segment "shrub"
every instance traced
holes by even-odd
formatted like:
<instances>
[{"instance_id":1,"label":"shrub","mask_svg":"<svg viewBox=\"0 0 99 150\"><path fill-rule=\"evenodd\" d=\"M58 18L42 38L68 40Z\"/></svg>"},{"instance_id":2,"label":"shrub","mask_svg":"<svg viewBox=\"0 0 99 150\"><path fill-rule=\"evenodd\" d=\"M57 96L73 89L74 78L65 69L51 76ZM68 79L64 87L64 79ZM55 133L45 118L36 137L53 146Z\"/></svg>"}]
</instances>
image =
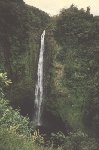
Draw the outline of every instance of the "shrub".
<instances>
[{"instance_id":1,"label":"shrub","mask_svg":"<svg viewBox=\"0 0 99 150\"><path fill-rule=\"evenodd\" d=\"M98 150L98 144L95 139L96 138L91 138L85 133L79 130L79 131L72 133L69 134L65 139L64 145L63 148L65 150Z\"/></svg>"},{"instance_id":2,"label":"shrub","mask_svg":"<svg viewBox=\"0 0 99 150\"><path fill-rule=\"evenodd\" d=\"M51 136L51 142L55 148L56 147L61 146L64 142L66 137L65 136L62 132L57 132L59 133L54 134L56 133L52 133Z\"/></svg>"},{"instance_id":3,"label":"shrub","mask_svg":"<svg viewBox=\"0 0 99 150\"><path fill-rule=\"evenodd\" d=\"M53 150L53 147L50 146L50 148L45 148L42 146L41 146L44 142L44 141L43 137L39 134L39 131L35 131L33 136L32 134L31 136L31 131L28 126L29 121L28 118L21 116L18 110L13 110L13 109L10 105L9 107L9 103L6 99L3 93L3 92L2 88L11 83L11 81L7 79L7 75L2 73L0 73L0 150ZM58 150L61 150L59 147Z\"/></svg>"}]
</instances>

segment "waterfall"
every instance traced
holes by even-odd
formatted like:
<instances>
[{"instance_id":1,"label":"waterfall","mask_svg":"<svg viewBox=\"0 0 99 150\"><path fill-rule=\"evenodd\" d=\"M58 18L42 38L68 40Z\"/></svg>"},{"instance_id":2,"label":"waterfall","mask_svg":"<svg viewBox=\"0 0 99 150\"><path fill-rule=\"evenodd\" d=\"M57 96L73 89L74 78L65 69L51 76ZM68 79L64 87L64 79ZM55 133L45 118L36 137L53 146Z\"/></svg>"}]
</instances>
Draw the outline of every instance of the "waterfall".
<instances>
[{"instance_id":1,"label":"waterfall","mask_svg":"<svg viewBox=\"0 0 99 150\"><path fill-rule=\"evenodd\" d=\"M40 126L41 124L41 109L43 98L43 61L44 47L44 42L45 34L45 30L44 30L41 36L41 46L40 51L38 64L37 77L38 77L37 80L35 91L35 110L34 123L35 125Z\"/></svg>"}]
</instances>

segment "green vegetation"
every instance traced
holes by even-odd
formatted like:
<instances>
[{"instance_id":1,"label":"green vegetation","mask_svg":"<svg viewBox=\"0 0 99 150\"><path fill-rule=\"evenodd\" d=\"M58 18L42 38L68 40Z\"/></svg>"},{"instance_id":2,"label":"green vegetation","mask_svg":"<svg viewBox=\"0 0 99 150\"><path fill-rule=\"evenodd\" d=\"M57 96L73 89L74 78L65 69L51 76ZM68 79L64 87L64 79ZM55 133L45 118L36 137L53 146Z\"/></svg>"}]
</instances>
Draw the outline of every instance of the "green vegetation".
<instances>
[{"instance_id":1,"label":"green vegetation","mask_svg":"<svg viewBox=\"0 0 99 150\"><path fill-rule=\"evenodd\" d=\"M53 63L53 70L55 70L51 73L53 74L52 79L53 83L52 92L52 101L50 105L52 105L55 112L55 109L65 122L67 121L74 130L79 128L85 130L89 131L89 133L93 132L93 134L99 135L99 101L98 103L99 96L98 91L99 85L99 81L98 77L99 73L99 63L98 59L99 51L99 17L94 17L91 13L90 15L90 10L88 6L87 11L80 9L80 10L76 7L72 5L69 9L64 9L61 11L59 16L55 18L55 26L53 27L54 35L55 38L57 42L57 50L55 53Z\"/></svg>"},{"instance_id":2,"label":"green vegetation","mask_svg":"<svg viewBox=\"0 0 99 150\"><path fill-rule=\"evenodd\" d=\"M0 84L0 150L51 150L55 149L60 150L98 150L99 144L99 78L99 28L99 16L94 16L90 13L90 9L88 6L86 11L83 9L79 9L72 4L69 9L63 9L58 16L50 17L44 12L34 7L29 6L24 3L23 0L0 0L0 73ZM44 60L44 109L43 114L46 114L45 122L44 125L47 126L50 121L54 129L61 124L59 124L54 122L55 119L62 122L65 126L66 133L60 131L57 133L52 133L48 140L46 140L45 136L36 131L33 133L30 128L30 121L33 117L35 93L34 95L37 73L37 66L40 44L40 38L41 34L44 29L46 29ZM46 116L51 113L51 116ZM63 126L59 128L61 130ZM9 81L7 75L10 80Z\"/></svg>"},{"instance_id":3,"label":"green vegetation","mask_svg":"<svg viewBox=\"0 0 99 150\"><path fill-rule=\"evenodd\" d=\"M7 72L8 77L12 80L12 84L10 88L10 91L8 91L8 99L10 99L11 103L12 104L14 108L16 108L20 107L22 115L27 115L27 114L32 117L31 114L33 107L33 103L32 99L34 99L35 82L36 76L37 64L40 45L40 37L42 32L45 28L48 23L50 18L45 12L41 11L37 8L26 5L25 4L22 0L18 1L14 0L3 0L5 1L0 0L0 66L1 72ZM23 103L25 104L23 108ZM26 107L28 106L29 108Z\"/></svg>"},{"instance_id":4,"label":"green vegetation","mask_svg":"<svg viewBox=\"0 0 99 150\"><path fill-rule=\"evenodd\" d=\"M20 115L21 114L17 111L19 110L13 110L11 106L9 106L9 104L4 95L3 92L2 88L6 85L8 85L12 82L9 80L8 81L6 74L0 73L0 149L3 150L53 150L53 147L50 146L50 148L44 148L43 146L39 146L36 144L34 144L38 141L36 140L39 139L39 143L41 143L42 137L39 135L35 135L34 133L34 137L31 133L31 131L28 126L29 122L28 118L26 118ZM59 147L58 150L61 150Z\"/></svg>"}]
</instances>

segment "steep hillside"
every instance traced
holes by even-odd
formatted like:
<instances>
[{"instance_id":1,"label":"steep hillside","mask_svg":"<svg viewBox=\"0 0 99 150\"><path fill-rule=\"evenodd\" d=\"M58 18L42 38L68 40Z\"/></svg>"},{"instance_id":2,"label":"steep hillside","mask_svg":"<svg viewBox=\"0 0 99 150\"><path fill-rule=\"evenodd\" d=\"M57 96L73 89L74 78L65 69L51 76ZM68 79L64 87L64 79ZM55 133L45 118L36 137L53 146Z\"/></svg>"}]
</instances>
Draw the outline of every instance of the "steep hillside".
<instances>
[{"instance_id":1,"label":"steep hillside","mask_svg":"<svg viewBox=\"0 0 99 150\"><path fill-rule=\"evenodd\" d=\"M11 101L12 106L15 108L20 108L22 115L27 115L28 114L30 118L32 118L33 112L34 99L35 95L34 93L37 76L37 67L40 45L41 35L44 29L46 29L45 43L44 62L44 102L43 117L44 125L49 127L52 132L53 129L58 130L62 129L68 131L72 129L73 130L81 129L90 133L97 135L99 135L99 101L98 103L99 95L99 66L99 17L93 16L90 12L89 6L86 11L83 9L79 9L73 5L70 8L62 10L59 15L51 18L44 12L34 7L29 6L25 4L22 0L0 0L0 66L1 72L7 72L8 76L12 81L12 85L7 89L5 89L7 96Z\"/></svg>"},{"instance_id":2,"label":"steep hillside","mask_svg":"<svg viewBox=\"0 0 99 150\"><path fill-rule=\"evenodd\" d=\"M54 36L57 42L57 47L54 56L53 64L52 79L51 101L47 102L50 103L48 106L50 108L56 113L60 115L64 122L68 122L70 125L74 130L80 128L84 130L87 126L87 131L89 130L95 134L99 135L99 101L98 103L99 97L98 91L99 89L99 77L98 79L99 73L99 21L99 17L95 17L91 14L90 13L90 8L88 7L86 12L84 9L80 9L80 10L76 7L72 5L71 7L67 9L63 9L60 13L60 15L53 18L54 22L53 28Z\"/></svg>"},{"instance_id":3,"label":"steep hillside","mask_svg":"<svg viewBox=\"0 0 99 150\"><path fill-rule=\"evenodd\" d=\"M37 67L37 64L40 46L40 38L41 34L46 27L50 19L50 17L44 12L34 7L29 6L24 3L23 0L18 0L20 1L14 0L0 0L0 59L0 67L2 72L7 72L8 76L12 81L12 84L9 90L8 95L9 99L11 99L11 102L14 107L18 107L19 106L21 108L22 114L26 115L28 113L30 116L33 108L34 91L36 78Z\"/></svg>"}]
</instances>

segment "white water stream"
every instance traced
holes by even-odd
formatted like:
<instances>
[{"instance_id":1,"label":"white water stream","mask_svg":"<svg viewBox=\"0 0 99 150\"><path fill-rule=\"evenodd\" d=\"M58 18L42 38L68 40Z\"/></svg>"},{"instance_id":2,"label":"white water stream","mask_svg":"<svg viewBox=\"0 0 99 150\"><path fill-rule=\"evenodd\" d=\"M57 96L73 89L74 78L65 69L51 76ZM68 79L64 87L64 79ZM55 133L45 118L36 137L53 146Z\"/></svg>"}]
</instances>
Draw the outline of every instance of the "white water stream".
<instances>
[{"instance_id":1,"label":"white water stream","mask_svg":"<svg viewBox=\"0 0 99 150\"><path fill-rule=\"evenodd\" d=\"M39 58L38 65L37 78L38 76L37 81L37 82L35 90L35 108L36 108L35 112L34 121L35 125L40 126L41 124L41 109L43 98L43 61L44 47L44 42L45 34L45 30L44 30L41 36L41 45Z\"/></svg>"}]
</instances>

